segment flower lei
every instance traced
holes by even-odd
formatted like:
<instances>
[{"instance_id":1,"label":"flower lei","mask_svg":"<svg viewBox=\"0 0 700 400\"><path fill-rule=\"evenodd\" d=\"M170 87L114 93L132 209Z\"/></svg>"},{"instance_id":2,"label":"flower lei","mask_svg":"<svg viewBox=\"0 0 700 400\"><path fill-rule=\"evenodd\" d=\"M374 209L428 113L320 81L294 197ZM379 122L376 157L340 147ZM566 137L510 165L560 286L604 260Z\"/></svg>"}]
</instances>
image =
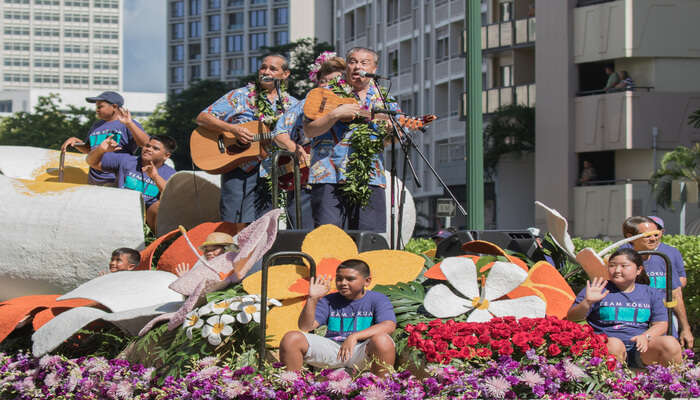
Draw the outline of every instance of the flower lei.
<instances>
[{"instance_id":1,"label":"flower lei","mask_svg":"<svg viewBox=\"0 0 700 400\"><path fill-rule=\"evenodd\" d=\"M323 63L337 56L337 52L325 51L319 55L315 60L314 64L310 68L308 77L311 82L317 83L318 81L317 75Z\"/></svg>"},{"instance_id":2,"label":"flower lei","mask_svg":"<svg viewBox=\"0 0 700 400\"><path fill-rule=\"evenodd\" d=\"M352 204L364 207L368 205L371 194L369 184L373 172L374 156L384 150L384 140L387 125L384 121L370 122L358 118L348 123L348 128L354 131L349 139L352 152L349 157L345 174L347 180L340 186L342 195ZM349 98L355 98L352 88L341 76L330 81L327 87L340 97Z\"/></svg>"},{"instance_id":3,"label":"flower lei","mask_svg":"<svg viewBox=\"0 0 700 400\"><path fill-rule=\"evenodd\" d=\"M253 112L255 120L262 120L265 125L270 129L274 129L277 122L283 114L283 110L288 110L291 102L289 94L287 92L287 83L283 81L281 84L282 102L283 107L278 107L276 111L272 109L272 107L265 94L267 90L262 88L256 83L248 83L247 88L249 92L248 97L247 105Z\"/></svg>"}]
</instances>

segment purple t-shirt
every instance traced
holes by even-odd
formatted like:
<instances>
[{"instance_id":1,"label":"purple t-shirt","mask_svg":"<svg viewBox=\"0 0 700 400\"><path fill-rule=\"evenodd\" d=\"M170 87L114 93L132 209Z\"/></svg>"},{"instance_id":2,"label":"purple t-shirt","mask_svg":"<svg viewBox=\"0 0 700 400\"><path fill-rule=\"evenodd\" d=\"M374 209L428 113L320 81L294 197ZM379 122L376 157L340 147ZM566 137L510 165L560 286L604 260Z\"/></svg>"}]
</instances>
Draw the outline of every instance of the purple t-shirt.
<instances>
[{"instance_id":1,"label":"purple t-shirt","mask_svg":"<svg viewBox=\"0 0 700 400\"><path fill-rule=\"evenodd\" d=\"M653 322L668 321L667 310L663 303L661 292L646 285L636 283L633 291L628 293L621 292L612 282L605 287L609 292L601 301L592 305L587 316L587 321L597 333L603 333L610 337L615 337L621 340L626 344L631 344L630 339L646 331ZM576 297L574 305L578 304L585 299L586 287Z\"/></svg>"},{"instance_id":2,"label":"purple t-shirt","mask_svg":"<svg viewBox=\"0 0 700 400\"><path fill-rule=\"evenodd\" d=\"M350 301L338 293L333 293L325 296L318 301L315 313L315 320L321 325L327 325L326 337L338 342L342 342L352 333L363 330L384 321L391 321L396 322L395 316L391 302L384 294L367 290L363 297L357 300Z\"/></svg>"},{"instance_id":3,"label":"purple t-shirt","mask_svg":"<svg viewBox=\"0 0 700 400\"><path fill-rule=\"evenodd\" d=\"M107 122L100 119L91 128L86 137L85 142L92 149L99 145L107 138L114 135L113 140L118 143L121 148L117 153L133 154L138 147L134 139L132 134L126 126L117 120ZM102 184L112 182L116 179L114 173L102 171L90 168L88 179L89 184ZM134 121L139 128L144 129L138 122Z\"/></svg>"},{"instance_id":4,"label":"purple t-shirt","mask_svg":"<svg viewBox=\"0 0 700 400\"><path fill-rule=\"evenodd\" d=\"M134 190L141 192L145 204L147 208L158 200L160 196L160 192L156 184L141 168L141 158L129 154L108 152L104 154L101 161L102 168L115 174L118 187ZM164 163L158 170L159 175L166 181L177 171Z\"/></svg>"},{"instance_id":5,"label":"purple t-shirt","mask_svg":"<svg viewBox=\"0 0 700 400\"><path fill-rule=\"evenodd\" d=\"M644 261L643 265L650 280L650 286L653 288L665 291L666 287L666 265L664 260L661 256L651 255L648 259ZM683 274L685 274L685 270L682 266L683 261L678 250L662 243L657 247L656 251L664 253L668 255L671 261L672 279L672 289L675 289L681 286L679 278L678 260L680 259L680 264L683 269ZM678 253L676 258L671 254L669 249L673 249ZM626 244L620 247L623 248L633 248L630 244Z\"/></svg>"}]
</instances>

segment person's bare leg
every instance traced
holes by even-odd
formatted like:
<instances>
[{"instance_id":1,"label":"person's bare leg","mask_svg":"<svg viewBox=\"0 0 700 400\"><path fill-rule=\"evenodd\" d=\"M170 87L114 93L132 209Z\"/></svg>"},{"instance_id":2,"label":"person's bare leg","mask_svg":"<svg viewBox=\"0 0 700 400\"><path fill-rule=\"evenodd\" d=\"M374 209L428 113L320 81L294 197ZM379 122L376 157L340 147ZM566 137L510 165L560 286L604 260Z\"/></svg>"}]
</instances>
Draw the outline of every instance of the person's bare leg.
<instances>
[{"instance_id":1,"label":"person's bare leg","mask_svg":"<svg viewBox=\"0 0 700 400\"><path fill-rule=\"evenodd\" d=\"M304 356L308 350L309 344L303 333L299 331L290 331L285 334L280 344L280 360L289 371L298 371L302 369Z\"/></svg>"},{"instance_id":2,"label":"person's bare leg","mask_svg":"<svg viewBox=\"0 0 700 400\"><path fill-rule=\"evenodd\" d=\"M652 338L649 342L647 351L640 354L642 362L646 365L658 363L665 365L673 363L680 363L682 358L682 350L678 341L674 338L670 336L660 336Z\"/></svg>"},{"instance_id":3,"label":"person's bare leg","mask_svg":"<svg viewBox=\"0 0 700 400\"><path fill-rule=\"evenodd\" d=\"M607 342L607 346L608 352L612 355L616 357L616 359L622 363L626 362L627 353L626 348L623 342L619 339L612 337L608 337Z\"/></svg>"},{"instance_id":4,"label":"person's bare leg","mask_svg":"<svg viewBox=\"0 0 700 400\"><path fill-rule=\"evenodd\" d=\"M157 201L150 206L149 206L147 210L146 211L146 223L153 232L155 233L156 229L156 225L157 217L159 206L159 201Z\"/></svg>"},{"instance_id":5,"label":"person's bare leg","mask_svg":"<svg viewBox=\"0 0 700 400\"><path fill-rule=\"evenodd\" d=\"M370 368L372 373L378 376L384 376L388 374L389 368L394 366L396 354L394 343L390 336L384 334L380 335L377 335L370 338L366 349L367 353L367 357L371 360L371 364Z\"/></svg>"}]
</instances>

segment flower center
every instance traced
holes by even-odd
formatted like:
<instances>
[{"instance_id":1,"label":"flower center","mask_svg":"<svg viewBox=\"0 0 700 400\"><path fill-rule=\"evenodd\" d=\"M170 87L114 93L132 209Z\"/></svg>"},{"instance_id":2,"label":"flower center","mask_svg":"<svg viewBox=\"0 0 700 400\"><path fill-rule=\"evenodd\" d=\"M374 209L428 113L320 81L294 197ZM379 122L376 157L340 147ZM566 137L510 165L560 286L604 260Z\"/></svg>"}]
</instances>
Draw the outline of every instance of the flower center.
<instances>
[{"instance_id":1,"label":"flower center","mask_svg":"<svg viewBox=\"0 0 700 400\"><path fill-rule=\"evenodd\" d=\"M249 305L244 308L244 312L249 313L247 314L252 314L257 311L257 307L254 305Z\"/></svg>"},{"instance_id":2,"label":"flower center","mask_svg":"<svg viewBox=\"0 0 700 400\"><path fill-rule=\"evenodd\" d=\"M220 309L224 308L224 309L229 307L231 303L232 302L224 301L222 302L216 303L214 306L215 309Z\"/></svg>"},{"instance_id":3,"label":"flower center","mask_svg":"<svg viewBox=\"0 0 700 400\"><path fill-rule=\"evenodd\" d=\"M222 332L224 328L224 324L222 323L217 323L213 325L212 332L215 334L219 334Z\"/></svg>"},{"instance_id":4,"label":"flower center","mask_svg":"<svg viewBox=\"0 0 700 400\"><path fill-rule=\"evenodd\" d=\"M477 297L472 300L472 307L482 310L487 309L489 305L489 301L488 300L484 298Z\"/></svg>"},{"instance_id":5,"label":"flower center","mask_svg":"<svg viewBox=\"0 0 700 400\"><path fill-rule=\"evenodd\" d=\"M191 326L195 325L199 319L200 318L196 315L193 315L188 318L188 324Z\"/></svg>"}]
</instances>

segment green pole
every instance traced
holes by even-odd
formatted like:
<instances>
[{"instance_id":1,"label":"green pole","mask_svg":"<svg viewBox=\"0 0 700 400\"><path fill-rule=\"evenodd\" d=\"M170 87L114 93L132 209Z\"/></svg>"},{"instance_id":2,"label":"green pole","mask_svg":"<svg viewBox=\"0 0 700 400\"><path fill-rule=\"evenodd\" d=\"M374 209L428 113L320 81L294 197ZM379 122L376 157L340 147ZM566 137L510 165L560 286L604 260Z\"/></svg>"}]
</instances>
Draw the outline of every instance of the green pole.
<instances>
[{"instance_id":1,"label":"green pole","mask_svg":"<svg viewBox=\"0 0 700 400\"><path fill-rule=\"evenodd\" d=\"M481 32L481 2L477 0L465 0L466 4L465 11L466 46L466 71L465 76L467 84L466 130L466 148L467 166L466 176L467 222L470 230L484 230L484 202L483 159L482 105L482 65Z\"/></svg>"}]
</instances>

